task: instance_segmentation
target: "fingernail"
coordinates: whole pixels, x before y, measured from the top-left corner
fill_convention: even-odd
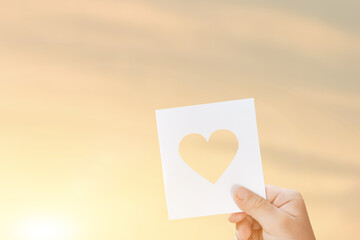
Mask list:
[[[236,198],[237,198],[242,201],[243,199],[244,201],[247,197],[249,193],[249,192],[246,188],[242,187],[240,187],[236,189],[235,194]]]

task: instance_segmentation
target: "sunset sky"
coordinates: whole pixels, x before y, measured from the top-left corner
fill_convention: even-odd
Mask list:
[[[360,1],[250,1],[125,1],[27,1],[15,0],[1,3],[0,14],[0,240],[66,240],[133,239],[164,240],[233,239],[234,226],[227,222],[227,215],[222,215],[172,221],[168,221],[155,117],[155,109],[248,98],[255,98],[258,127],[264,174],[266,183],[299,190],[303,193],[317,238],[330,240],[349,239],[360,235],[360,154],[360,26]],[[44,227],[51,232],[41,232]]]

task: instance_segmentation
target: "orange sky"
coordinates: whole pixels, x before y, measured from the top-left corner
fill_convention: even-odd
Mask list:
[[[128,239],[232,239],[234,227],[227,222],[225,215],[173,221],[168,221],[164,193],[155,119],[155,109],[254,97],[255,101],[265,179],[266,183],[298,189],[305,197],[318,239],[344,239],[359,235],[360,165],[358,152],[360,128],[359,64],[360,54],[359,16],[353,11],[358,3],[329,1],[325,10],[318,3],[303,1],[297,6],[277,1],[272,4],[256,1],[252,4],[230,1],[215,2],[153,1],[72,1],[8,1],[0,10],[0,164],[0,239],[35,240],[25,236],[19,236],[12,230],[19,222],[37,215],[54,216],[73,225],[76,230],[67,240]]]

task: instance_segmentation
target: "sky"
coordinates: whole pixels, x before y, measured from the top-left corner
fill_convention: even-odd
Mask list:
[[[168,221],[155,117],[155,109],[248,98],[254,98],[255,102],[265,183],[299,190],[304,195],[317,239],[341,239],[359,235],[360,167],[358,148],[360,141],[360,43],[358,1],[251,1],[91,1],[4,1],[0,10],[0,196],[0,238],[12,240],[43,240],[36,233],[25,230],[45,222],[71,230],[62,230],[46,236],[48,240],[56,237],[69,240],[122,239],[233,239],[234,227],[222,215],[172,221]]]

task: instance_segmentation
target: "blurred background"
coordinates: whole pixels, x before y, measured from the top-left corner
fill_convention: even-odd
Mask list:
[[[75,1],[13,0],[1,2],[0,15],[0,238],[6,240],[61,240],[140,239],[158,240],[233,239],[234,226],[227,222],[227,215],[222,215],[172,221],[168,221],[154,109],[165,108],[254,97],[255,100],[264,173],[266,183],[299,190],[305,198],[317,238],[331,240],[353,238],[360,235],[360,156],[360,14],[360,2],[352,0],[308,1],[233,1],[174,1],[170,0],[126,1],[102,0]]]

